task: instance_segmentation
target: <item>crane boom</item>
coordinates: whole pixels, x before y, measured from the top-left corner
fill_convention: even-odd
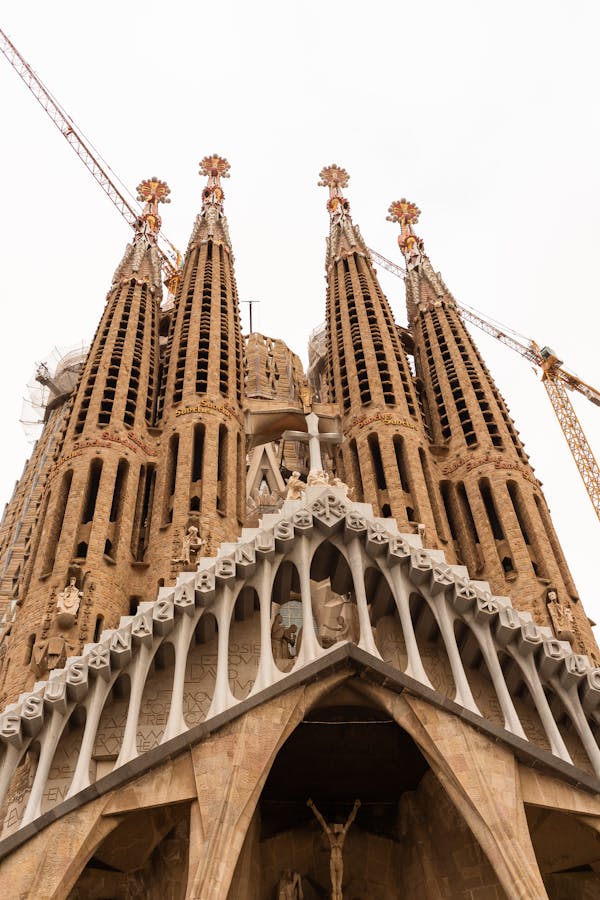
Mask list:
[[[134,228],[140,212],[127,200],[89,148],[72,120],[56,100],[4,32],[0,28],[0,49],[23,81],[92,175],[102,189],[130,226]],[[158,246],[167,284],[172,283],[178,271],[169,258],[169,252]],[[168,246],[178,264],[181,257],[174,245],[161,233],[160,237]]]
[[[534,341],[526,338],[522,340],[504,331],[495,323],[466,307],[456,304],[456,308],[462,318],[494,337],[542,370],[542,381],[597,516],[600,520],[600,470],[575,411],[566,389],[579,392],[595,405],[600,406],[600,392],[584,382],[575,375],[562,367],[562,362],[548,346],[540,347]],[[372,257],[387,270],[398,277],[405,277],[407,273],[403,268],[369,248]]]

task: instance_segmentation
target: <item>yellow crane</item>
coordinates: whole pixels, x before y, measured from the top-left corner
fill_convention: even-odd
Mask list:
[[[541,370],[541,379],[598,518],[600,519],[600,469],[576,413],[567,391],[577,391],[595,405],[600,406],[600,392],[566,369],[557,354],[548,346],[539,346],[536,342],[492,321],[473,309],[456,303],[456,308],[463,319],[475,325],[518,353]],[[370,248],[373,259],[389,272],[400,278],[406,277],[406,270]]]

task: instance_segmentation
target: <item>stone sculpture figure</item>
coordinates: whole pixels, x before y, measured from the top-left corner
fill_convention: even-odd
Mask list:
[[[310,470],[307,480],[307,484],[310,486],[323,485],[328,485],[329,483],[327,474],[324,470],[320,469],[318,470]]]
[[[75,621],[83,593],[76,585],[76,577],[70,577],[69,584],[58,594],[56,606],[58,613],[56,619],[60,627],[70,627]]]
[[[361,804],[359,798],[355,801],[354,806],[345,824],[328,824],[315,805],[310,797],[307,802],[329,840],[330,853],[331,900],[343,900],[342,893],[343,867],[343,848],[347,833],[355,819]]]
[[[555,590],[550,589],[547,594],[547,606],[555,633],[559,640],[564,640],[573,641],[574,637],[575,624],[572,610],[558,601],[558,596]]]
[[[278,887],[278,900],[303,900],[304,896],[302,888],[301,877],[298,872],[288,868],[284,870],[281,876]]]
[[[172,561],[186,564],[190,564],[192,553],[194,557],[207,542],[203,539],[198,537],[198,528],[193,525],[188,528],[187,534],[183,537],[180,556]]]
[[[287,482],[287,489],[286,500],[300,500],[304,492],[306,486],[300,477],[300,472],[294,471]]]
[[[278,613],[274,619],[271,631],[271,644],[274,659],[293,659],[291,651],[296,642],[297,625],[293,624],[288,627],[284,625],[281,614]]]

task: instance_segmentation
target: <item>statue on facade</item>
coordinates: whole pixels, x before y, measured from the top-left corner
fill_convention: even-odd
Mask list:
[[[72,576],[69,580],[69,584],[58,594],[57,599],[56,606],[58,613],[56,617],[56,621],[60,627],[68,628],[73,625],[83,596],[83,592],[79,590],[76,584],[76,577]]]
[[[547,607],[550,617],[557,639],[568,641],[573,641],[575,636],[575,622],[573,613],[570,607],[562,604],[558,600],[557,592],[553,589],[549,589],[546,598]]]
[[[310,797],[307,803],[323,829],[329,841],[330,849],[330,873],[332,889],[331,894],[331,900],[343,900],[342,893],[343,867],[343,848],[347,833],[355,819],[361,804],[359,798],[355,801],[354,806],[345,824],[335,824],[329,825],[325,820]]]
[[[352,629],[350,624],[345,618],[343,614],[337,615],[336,625],[323,624],[322,629],[333,634],[322,634],[322,642],[325,647],[333,646],[333,644],[353,639]]]
[[[287,489],[286,500],[298,500],[302,499],[302,496],[306,487],[305,483],[301,480],[299,472],[294,471],[287,481]]]
[[[207,541],[199,537],[199,532],[197,526],[191,525],[182,540],[181,552],[179,557],[172,560],[176,563],[182,563],[189,565],[192,561],[192,554],[194,557],[198,554],[202,547],[206,545]]]
[[[350,490],[347,484],[342,481],[338,476],[332,475],[329,478],[329,483],[334,487],[343,490],[344,494],[350,498]]]
[[[328,485],[329,483],[328,477],[326,472],[322,469],[316,469],[310,471],[307,480],[307,485],[309,486]]]
[[[64,667],[67,657],[76,651],[76,644],[67,641],[63,635],[52,635],[49,639],[36,642],[33,648],[31,657],[30,668],[38,678],[43,677],[47,672]]]
[[[277,898],[280,900],[303,900],[304,896],[302,888],[301,875],[297,872],[289,868],[284,870],[279,881]]]
[[[297,626],[293,624],[287,627],[284,624],[281,614],[277,613],[273,622],[271,630],[271,644],[274,659],[283,659],[287,660],[293,658],[292,650],[295,646],[297,637]]]

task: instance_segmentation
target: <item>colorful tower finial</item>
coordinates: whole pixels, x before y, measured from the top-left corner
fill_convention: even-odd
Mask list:
[[[407,267],[411,269],[420,264],[424,255],[424,247],[422,239],[413,233],[412,226],[418,222],[420,214],[419,208],[412,202],[404,198],[391,203],[388,210],[390,214],[386,217],[388,221],[397,222],[401,225],[401,234],[398,238],[399,247],[407,262]]]
[[[203,208],[210,205],[222,207],[222,202],[225,196],[220,183],[220,179],[229,177],[230,164],[226,159],[215,154],[202,158],[200,165],[200,174],[207,176],[208,180],[207,184],[202,192]]]
[[[327,205],[327,209],[329,210],[332,222],[338,221],[344,214],[349,212],[350,205],[347,199],[343,196],[342,191],[348,184],[349,180],[349,176],[346,170],[333,164],[322,169],[320,173],[320,180],[317,186],[328,187],[330,192],[330,196]]]
[[[137,187],[137,200],[145,204],[144,209],[136,224],[136,234],[143,235],[147,237],[151,236],[155,239],[162,225],[162,221],[158,213],[158,203],[170,203],[169,195],[170,189],[165,181],[152,177],[141,182]]]

